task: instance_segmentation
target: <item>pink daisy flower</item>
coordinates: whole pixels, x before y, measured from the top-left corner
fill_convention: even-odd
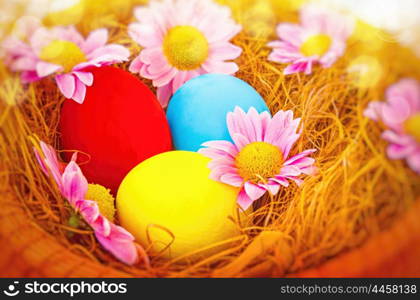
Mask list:
[[[363,114],[367,117],[375,121],[381,121],[388,129],[383,132],[382,137],[390,143],[387,149],[387,154],[392,159],[405,159],[412,170],[420,175],[420,83],[414,79],[406,78],[389,87],[386,92],[386,102],[372,101]]]
[[[55,150],[50,146],[41,141],[42,154],[35,149],[35,154],[40,165],[44,173],[48,176],[52,176],[58,187],[61,193],[69,202],[72,207],[78,212],[94,231],[96,238],[103,247],[121,261],[129,265],[135,264],[138,260],[138,252],[141,253],[146,264],[148,264],[148,258],[144,251],[139,245],[134,242],[134,238],[130,233],[120,226],[116,225],[110,221],[100,213],[97,202],[85,198],[88,188],[88,183],[81,170],[76,162],[77,154],[74,154],[69,164],[65,165],[59,162]]]
[[[37,18],[28,16],[24,16],[16,21],[14,33],[9,36],[7,36],[1,44],[0,51],[0,56],[7,67],[8,66],[13,72],[22,71],[21,76],[26,83],[36,76],[36,71],[25,71],[28,60],[24,57],[32,57],[32,48],[26,43],[36,30],[41,27],[41,21]]]
[[[290,179],[299,185],[303,182],[299,177],[304,174],[309,175],[314,173],[315,169],[314,165],[315,159],[306,157],[317,150],[313,149],[307,150],[289,158],[291,149],[302,133],[298,131],[300,119],[293,119],[293,111],[279,111],[272,118],[268,112],[259,113],[252,107],[247,113],[237,106],[233,112],[227,114],[227,126],[233,142],[225,141],[210,141],[203,144],[206,148],[199,149],[200,153],[212,159],[209,165],[212,179],[237,187],[241,188],[238,197],[238,204],[245,210],[267,191],[274,195],[278,193],[280,186],[288,187]]]
[[[162,1],[151,1],[149,6],[136,8],[135,13],[138,22],[129,25],[129,33],[133,40],[144,48],[130,66],[130,71],[153,81],[153,85],[157,88],[158,97],[163,107],[166,107],[170,97],[186,81],[202,74],[211,73],[234,74],[238,69],[237,63],[227,61],[232,60],[240,56],[242,49],[228,42],[241,31],[241,26],[235,23],[231,16],[229,8],[217,4],[210,0],[164,0]]]
[[[54,74],[57,85],[63,95],[67,98],[72,99],[81,104],[84,100],[86,92],[86,86],[91,86],[94,80],[93,75],[88,68],[93,67],[99,67],[128,60],[130,54],[127,48],[120,45],[112,44],[106,44],[108,37],[108,32],[105,28],[92,31],[86,39],[76,30],[74,26],[56,27],[49,29],[41,27],[34,31],[29,39],[29,43],[26,44],[21,41],[17,44],[13,44],[10,40],[6,45],[9,55],[9,65],[12,70],[22,72],[22,80],[25,82],[32,82],[48,76]]]
[[[268,46],[274,48],[268,59],[275,62],[290,64],[284,70],[285,75],[301,72],[307,74],[311,74],[314,63],[319,63],[322,67],[327,68],[331,66],[344,52],[346,47],[346,41],[353,29],[353,23],[350,18],[315,5],[305,5],[300,12],[300,25],[289,23],[280,23],[277,28],[277,33],[280,39],[269,43]]]

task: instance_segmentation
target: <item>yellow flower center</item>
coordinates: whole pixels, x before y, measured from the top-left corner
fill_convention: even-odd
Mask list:
[[[236,157],[236,165],[239,174],[245,181],[249,181],[255,183],[262,183],[267,181],[267,179],[273,177],[278,174],[283,163],[283,156],[280,150],[274,145],[264,142],[254,142],[244,147]]]
[[[110,194],[110,190],[100,185],[96,184],[88,184],[88,190],[85,196],[87,200],[92,200],[97,202],[99,209],[100,213],[104,216],[110,221],[113,222],[115,213],[114,197]]]
[[[416,113],[416,114],[409,118],[404,124],[404,128],[406,132],[407,133],[414,137],[419,143],[420,141],[420,113]]]
[[[198,68],[207,59],[209,50],[207,39],[199,30],[191,26],[176,26],[169,30],[163,41],[163,51],[168,60],[171,65],[180,70],[192,70]]]
[[[85,55],[81,49],[74,43],[69,41],[61,40],[55,40],[43,48],[39,56],[41,60],[51,63],[63,66],[64,72],[68,72],[72,70],[72,68],[78,64],[86,61]]]
[[[329,49],[331,45],[332,40],[331,39],[328,35],[322,34],[315,34],[317,35],[313,35],[306,40],[300,47],[300,51],[303,55],[308,56],[318,55],[320,56],[326,53]]]

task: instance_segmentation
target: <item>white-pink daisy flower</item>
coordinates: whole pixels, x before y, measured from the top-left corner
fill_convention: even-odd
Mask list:
[[[15,24],[15,29],[12,34],[6,37],[1,44],[0,51],[0,56],[6,66],[15,72],[21,71],[21,77],[24,82],[30,82],[32,78],[36,78],[36,71],[30,70],[26,71],[28,60],[26,57],[32,57],[32,49],[27,43],[34,32],[41,27],[41,20],[37,18],[28,16],[25,16],[18,19]]]
[[[387,149],[388,156],[392,159],[406,159],[408,164],[416,173],[420,174],[420,83],[414,79],[409,78],[405,78],[394,84],[389,87],[386,92],[386,102],[381,102],[375,101],[371,102],[365,111],[364,115],[375,121],[381,121],[388,129],[383,132],[382,137],[390,143]]]
[[[279,24],[277,28],[277,33],[280,39],[269,43],[268,46],[274,48],[268,59],[275,62],[289,64],[284,70],[285,75],[301,72],[307,74],[311,74],[314,63],[319,63],[322,67],[327,68],[331,66],[344,52],[346,47],[346,41],[352,32],[353,28],[353,20],[348,17],[313,4],[302,6],[300,13],[300,24],[284,23]]]
[[[20,42],[23,48],[19,49],[18,45],[14,45],[15,54],[11,63],[11,70],[22,72],[22,80],[25,82],[32,82],[48,76],[54,74],[57,85],[63,95],[67,98],[72,99],[79,103],[83,103],[86,92],[86,87],[92,85],[94,80],[93,75],[88,69],[92,67],[98,67],[112,64],[128,60],[130,54],[128,49],[120,45],[114,44],[106,44],[108,39],[108,32],[105,28],[92,31],[86,39],[76,30],[74,26],[56,27],[50,29],[43,27],[37,28],[30,37],[28,45]],[[10,53],[10,41],[7,45]]]
[[[41,142],[40,145],[42,151],[35,150],[35,154],[43,172],[48,176],[52,176],[58,187],[63,197],[67,199],[69,203],[83,218],[86,222],[92,228],[99,243],[108,251],[121,261],[129,265],[132,265],[139,261],[138,253],[140,252],[145,263],[149,265],[149,260],[142,247],[134,242],[134,237],[122,227],[113,223],[101,214],[97,202],[90,199],[86,199],[88,188],[88,183],[80,168],[76,162],[77,154],[74,154],[71,161],[66,165],[59,162],[56,152],[53,147]]]
[[[290,157],[290,151],[302,133],[298,130],[300,119],[293,119],[293,111],[279,111],[272,118],[268,112],[258,113],[253,107],[246,113],[237,106],[234,111],[227,114],[227,126],[233,142],[227,141],[210,141],[203,144],[205,148],[199,149],[200,153],[212,159],[209,165],[212,179],[237,187],[241,187],[238,197],[238,204],[245,210],[267,191],[274,195],[278,193],[280,186],[288,187],[290,179],[299,185],[303,182],[299,177],[304,174],[308,175],[313,174],[315,170],[313,158],[308,157],[316,149],[310,149]]]
[[[153,81],[153,85],[157,88],[157,94],[162,106],[166,106],[172,94],[186,81],[202,74],[211,73],[234,74],[238,69],[237,63],[228,62],[240,56],[242,49],[230,43],[231,39],[241,31],[241,27],[231,17],[230,8],[217,4],[210,0],[164,0],[162,1],[151,1],[148,6],[139,7],[134,11],[138,22],[129,25],[129,33],[133,40],[143,47],[142,51],[132,62],[129,70]]]

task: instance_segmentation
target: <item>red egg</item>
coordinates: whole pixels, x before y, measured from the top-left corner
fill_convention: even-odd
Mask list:
[[[154,95],[147,86],[142,83],[139,79],[128,72],[114,67],[102,67],[91,70],[94,76],[94,82],[92,86],[87,88],[86,96],[83,104],[79,104],[72,100],[66,99],[62,108],[60,124],[62,148],[66,150],[78,150],[91,156],[89,162],[81,165],[82,170],[90,183],[97,183],[109,188],[115,193],[126,174],[134,167],[144,160],[157,154],[171,150],[171,139],[169,126],[162,108]],[[67,153],[67,160],[72,153]]]

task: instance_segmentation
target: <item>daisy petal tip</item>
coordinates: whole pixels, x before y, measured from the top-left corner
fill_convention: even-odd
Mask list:
[[[251,206],[254,201],[248,196],[244,189],[243,190],[242,188],[237,197],[237,202],[241,209],[244,211],[248,210]]]

